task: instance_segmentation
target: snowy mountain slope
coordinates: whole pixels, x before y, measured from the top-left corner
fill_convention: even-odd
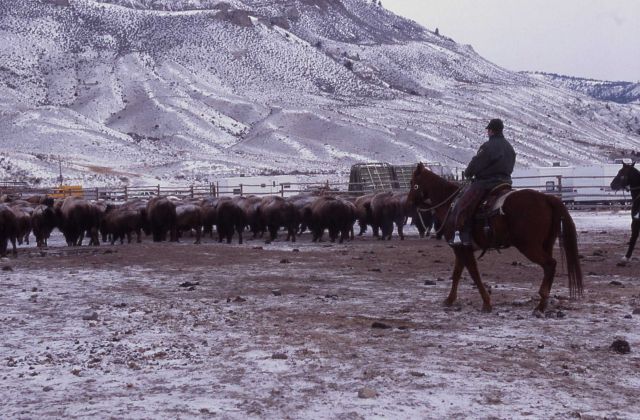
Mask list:
[[[640,143],[640,105],[606,104],[527,75],[510,72],[479,57],[471,48],[439,36],[366,0],[235,0],[231,1],[87,0],[0,1],[0,178],[20,178],[45,184],[55,182],[60,158],[67,178],[86,183],[164,183],[214,179],[220,175],[277,171],[314,173],[345,172],[353,162],[368,160],[407,163],[425,159],[463,167],[483,139],[486,120],[501,116],[507,124],[506,134],[515,143],[521,165],[548,164],[553,161],[585,162],[604,161],[624,150],[637,150]]]
[[[529,74],[534,78],[548,82],[556,86],[580,92],[597,99],[625,104],[630,103],[640,104],[640,83],[613,81],[604,81],[567,76],[550,73],[545,73],[537,72]]]

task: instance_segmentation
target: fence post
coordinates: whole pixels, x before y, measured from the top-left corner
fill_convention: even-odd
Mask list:
[[[192,184],[190,187],[190,194],[191,198],[194,198],[194,187]]]
[[[280,193],[281,197],[284,197],[284,189],[283,184],[280,184]]]
[[[560,196],[561,201],[563,197],[562,180],[562,175],[557,175],[558,187],[557,186]]]
[[[128,201],[128,189],[126,185],[124,187],[124,197],[125,201]]]
[[[99,189],[97,186],[95,189],[95,198],[96,196],[95,200],[98,201],[99,199]]]
[[[157,196],[160,196],[160,186],[158,183],[157,188]]]

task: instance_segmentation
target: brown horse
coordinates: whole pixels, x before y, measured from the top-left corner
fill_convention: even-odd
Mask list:
[[[616,176],[612,181],[610,185],[612,190],[630,189],[632,200],[632,208],[631,213],[632,221],[631,228],[632,232],[627,252],[623,258],[623,261],[628,261],[631,257],[637,240],[640,233],[640,171],[635,166],[635,162],[631,164],[624,164]]]
[[[575,225],[564,204],[556,197],[527,189],[514,192],[507,197],[502,207],[502,212],[491,218],[492,233],[488,235],[483,226],[475,225],[473,231],[473,240],[480,249],[514,246],[531,261],[541,266],[544,272],[544,276],[539,292],[541,299],[535,314],[543,313],[546,308],[556,270],[556,261],[553,257],[553,247],[558,236],[566,257],[571,297],[582,294],[582,274],[579,260]],[[408,202],[421,208],[428,207],[435,212],[435,218],[443,228],[444,235],[449,242],[453,236],[453,225],[446,223],[451,204],[457,194],[459,187],[428,170],[421,162],[413,173]],[[482,282],[473,249],[469,247],[454,247],[455,259],[451,290],[444,304],[450,306],[456,301],[459,282],[463,269],[467,269],[479,291],[483,300],[483,311],[488,312],[492,310],[490,297]]]

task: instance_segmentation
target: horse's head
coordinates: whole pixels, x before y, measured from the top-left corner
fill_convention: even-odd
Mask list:
[[[412,175],[409,192],[407,198],[407,206],[418,207],[429,206],[431,203],[431,199],[429,196],[430,178],[435,175],[420,162],[417,166]]]
[[[629,164],[623,163],[621,168],[616,176],[612,181],[610,185],[612,190],[619,190],[630,187],[631,182],[634,176],[640,175],[639,171],[634,167],[636,162]]]

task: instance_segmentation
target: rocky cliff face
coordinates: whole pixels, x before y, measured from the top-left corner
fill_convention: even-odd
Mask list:
[[[472,48],[439,36],[368,1],[352,0],[227,1],[87,0],[0,0],[0,178],[24,179],[32,183],[53,183],[61,160],[66,177],[87,184],[204,181],[235,173],[290,172],[343,174],[353,162],[374,160],[398,163],[435,160],[450,165],[464,165],[483,140],[486,120],[501,116],[507,124],[506,134],[515,144],[521,165],[546,164],[552,161],[585,162],[606,161],[615,150],[638,149],[640,142],[640,105],[606,104],[527,75],[510,72],[479,57]]]

